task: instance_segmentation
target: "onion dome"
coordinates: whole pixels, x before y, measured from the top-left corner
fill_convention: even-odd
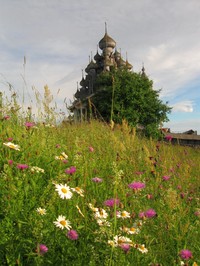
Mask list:
[[[114,48],[116,45],[116,43],[106,32],[104,36],[99,42],[99,48],[102,50],[107,47],[109,47]]]
[[[120,60],[121,56],[121,53],[116,50],[114,54],[114,56],[116,60]]]
[[[120,67],[125,67],[126,65],[126,61],[125,61],[121,58],[120,57],[119,66]]]
[[[95,61],[97,62],[102,60],[102,56],[100,54],[99,56],[98,50],[96,54],[94,57]]]
[[[134,67],[126,60],[126,68],[130,70]]]
[[[88,66],[86,67],[87,71],[85,70],[86,72],[89,73],[89,72],[91,69],[95,69],[98,68],[97,64],[92,59],[91,62],[88,64]],[[88,72],[87,72],[88,71]]]
[[[80,91],[77,89],[76,93],[73,95],[78,99],[80,96]]]
[[[83,77],[79,84],[83,87],[84,87],[85,83],[85,79]]]

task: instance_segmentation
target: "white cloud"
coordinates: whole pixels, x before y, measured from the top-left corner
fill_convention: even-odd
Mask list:
[[[189,113],[194,111],[194,103],[195,102],[191,101],[187,100],[189,101],[184,101],[176,103],[172,105],[174,113],[175,112],[189,112]]]

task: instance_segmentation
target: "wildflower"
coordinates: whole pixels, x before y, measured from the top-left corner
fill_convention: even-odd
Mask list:
[[[46,210],[47,209],[41,208],[40,207],[35,210],[41,215],[46,215]]]
[[[133,244],[132,240],[126,237],[122,236],[117,236],[117,234],[114,238],[114,241],[117,246],[121,245],[122,244]]]
[[[17,168],[21,170],[27,169],[29,166],[25,164],[17,164]]]
[[[94,152],[94,148],[91,146],[90,145],[89,150],[90,152]]]
[[[9,120],[10,118],[10,116],[9,115],[5,115],[4,118],[4,120]]]
[[[133,235],[131,234],[138,234],[140,231],[140,229],[134,226],[133,226],[130,228],[123,226],[124,227],[120,228],[121,231],[125,233]]]
[[[117,246],[115,242],[112,240],[108,240],[108,244],[112,247],[116,247]]]
[[[20,149],[19,145],[17,145],[11,142],[6,142],[8,143],[4,143],[2,144],[12,149],[20,151]]]
[[[153,199],[153,195],[151,194],[147,194],[147,199]]]
[[[128,187],[136,191],[138,191],[144,188],[145,188],[145,184],[141,182],[134,182],[130,184],[129,183]]]
[[[91,179],[91,180],[96,183],[100,183],[104,180],[103,179],[96,177],[95,177]]]
[[[91,210],[95,212],[99,211],[98,210],[98,208],[94,207],[93,204],[89,203],[88,205]]]
[[[72,175],[73,174],[76,172],[76,167],[75,166],[71,166],[71,167],[65,170],[65,173]]]
[[[63,230],[65,228],[68,230],[72,229],[71,228],[71,224],[70,226],[71,222],[68,220],[66,220],[66,217],[61,215],[59,215],[56,221],[53,222],[56,226],[57,227]]]
[[[43,255],[48,252],[48,247],[47,246],[43,244],[39,244],[39,254],[42,255]]]
[[[105,219],[108,217],[108,214],[104,209],[100,208],[95,212],[95,218],[98,219],[96,218]]]
[[[8,141],[10,142],[14,139],[11,137],[7,138]]]
[[[127,233],[130,234],[138,234],[140,231],[140,229],[135,227],[131,227]]]
[[[81,196],[84,197],[84,193],[83,195],[84,191],[84,190],[79,187],[74,187],[76,188],[71,188],[71,190],[75,192]]]
[[[65,184],[66,185],[59,184],[54,185],[56,186],[56,190],[61,198],[64,199],[70,199],[72,196],[73,195],[70,189],[70,187]]]
[[[139,216],[140,219],[145,219],[146,215],[145,217],[145,212],[140,212],[138,216]]]
[[[140,245],[136,245],[137,249],[142,253],[147,253],[148,251],[147,247],[146,249],[144,243],[143,245],[139,244]]]
[[[192,252],[190,250],[184,249],[186,250],[181,250],[179,254],[179,255],[182,259],[187,260],[191,258],[192,258]]]
[[[68,155],[64,152],[62,152],[61,155],[57,156],[55,156],[56,161],[57,160],[60,160],[66,163],[68,162],[67,159],[68,159]]]
[[[150,218],[151,218],[157,215],[154,209],[150,209],[146,211],[145,211],[144,215],[145,213],[145,217]]]
[[[126,219],[126,218],[130,218],[130,213],[126,211],[118,211],[116,216],[119,218]]]
[[[119,247],[126,253],[130,250],[131,246],[129,244],[123,243],[124,244],[120,244]]]
[[[172,140],[172,136],[171,135],[167,135],[166,134],[165,139],[170,142]]]
[[[67,234],[67,237],[71,240],[77,240],[78,239],[78,235],[77,231],[73,230],[69,230]]]
[[[99,226],[106,226],[110,227],[110,223],[105,219],[97,219],[96,221]]]
[[[200,210],[196,210],[198,211],[194,211],[196,212],[194,213],[196,216],[200,216]]]
[[[115,205],[119,205],[120,201],[120,200],[116,198],[112,198],[107,200],[104,202],[104,205],[110,207],[114,207]]]
[[[13,160],[8,160],[8,164],[11,165],[13,164]]]
[[[29,129],[34,126],[35,126],[35,123],[33,122],[25,122],[25,127],[26,125],[27,129]]]
[[[34,172],[39,173],[44,173],[44,169],[40,168],[36,166],[32,166],[34,167],[30,167],[32,168],[30,169],[32,173],[33,172],[34,174]]]
[[[170,176],[164,176],[162,177],[164,181],[166,181],[170,179]]]

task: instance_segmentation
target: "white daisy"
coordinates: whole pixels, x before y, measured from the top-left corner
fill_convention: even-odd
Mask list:
[[[133,245],[131,244],[133,244],[132,240],[126,237],[122,236],[117,236],[117,234],[114,238],[114,241],[116,245],[127,244]]]
[[[106,226],[110,227],[110,223],[105,219],[97,219],[96,222],[97,222],[99,226]]]
[[[141,245],[140,243],[138,246],[137,244],[137,249],[142,253],[147,253],[148,251],[148,249],[144,247],[146,246],[143,244]]]
[[[68,220],[66,220],[66,217],[61,215],[59,215],[56,221],[53,222],[57,227],[63,230],[65,228],[68,230],[72,229],[71,228],[71,224],[70,226],[71,222]]]
[[[130,218],[130,213],[126,211],[118,211],[116,216],[119,218],[126,219],[126,218]]]
[[[67,160],[68,159],[68,155],[64,152],[62,152],[61,155],[57,156],[55,156],[56,161],[57,160],[62,160],[60,161]]]
[[[138,234],[140,231],[140,229],[135,227],[131,227],[128,231],[127,233],[130,234]]]
[[[32,172],[35,173],[33,172],[40,173],[44,173],[44,169],[40,168],[36,166],[32,166],[34,167],[31,167],[31,172]]]
[[[97,212],[96,210],[94,217],[95,216],[96,219],[106,219],[108,217],[108,213],[104,210],[105,209],[99,208]]]
[[[74,187],[76,188],[71,188],[72,191],[75,192],[81,196],[84,197],[83,192],[84,194],[84,190],[79,187]]]
[[[17,145],[11,142],[6,142],[8,143],[4,143],[2,144],[12,149],[20,151],[20,149],[19,145]]]
[[[56,185],[56,190],[61,198],[64,199],[70,199],[72,196],[73,195],[71,191],[70,187],[65,184],[66,185],[60,184],[56,184],[55,187]]]
[[[41,208],[40,207],[35,210],[41,215],[46,215],[46,210],[47,209]]]

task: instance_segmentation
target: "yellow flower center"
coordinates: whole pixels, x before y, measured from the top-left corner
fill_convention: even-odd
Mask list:
[[[66,221],[65,220],[61,220],[60,223],[61,225],[66,226]]]
[[[127,215],[124,211],[123,213],[122,211],[121,216],[126,217]]]
[[[131,232],[135,232],[137,230],[133,227],[131,227],[130,230]]]
[[[17,148],[14,146],[16,145],[11,144],[8,146],[13,149]]]
[[[65,194],[68,192],[66,188],[62,188],[61,191]]]

